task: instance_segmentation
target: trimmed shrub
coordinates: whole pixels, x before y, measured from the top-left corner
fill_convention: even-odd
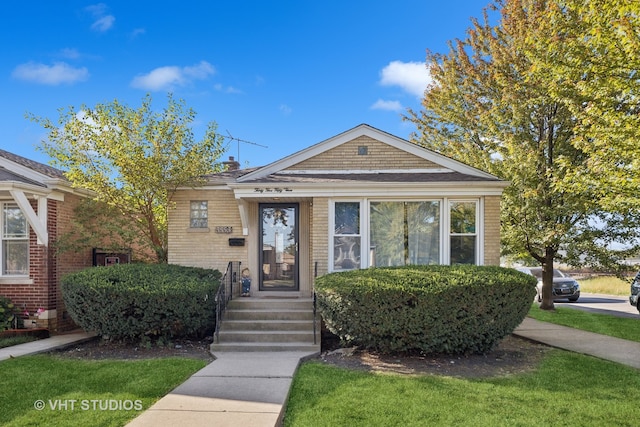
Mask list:
[[[11,301],[11,300],[3,296],[0,296],[0,331],[11,328],[16,318],[16,314],[15,305]]]
[[[165,339],[179,337],[202,335],[214,328],[215,320],[215,294],[219,285],[221,275],[220,271],[174,265],[121,264],[107,267],[94,267],[63,276],[61,280],[62,293],[66,308],[74,321],[85,330],[95,332],[108,339],[132,341],[157,337]]]
[[[428,353],[463,354],[468,353],[485,353],[491,350],[497,342],[512,332],[524,319],[536,293],[536,279],[513,269],[490,266],[439,266],[411,266],[367,269],[327,274],[316,279],[316,288],[318,307],[329,330],[346,343],[387,353],[416,350]]]

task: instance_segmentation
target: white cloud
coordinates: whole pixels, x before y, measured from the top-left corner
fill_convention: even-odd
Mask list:
[[[113,25],[115,21],[115,16],[107,14],[107,6],[103,3],[100,3],[88,6],[83,9],[90,14],[96,19],[91,26],[92,30],[100,32],[104,32],[110,29]]]
[[[89,76],[89,72],[85,67],[79,68],[75,68],[63,62],[57,62],[50,66],[43,64],[31,62],[19,65],[12,71],[12,76],[17,79],[47,85],[72,84],[78,82],[87,80]]]
[[[291,114],[292,112],[292,108],[285,104],[281,104],[279,107],[279,109],[283,115],[287,116]]]
[[[223,93],[234,94],[241,94],[245,93],[243,91],[232,86],[228,86],[226,87],[219,83],[218,83],[214,85],[214,89],[218,91]]]
[[[212,65],[205,61],[201,61],[200,63],[193,66],[182,67],[174,66],[168,66],[156,68],[147,74],[136,76],[131,83],[132,87],[146,90],[157,91],[171,89],[176,86],[184,86],[189,84],[196,80],[204,80],[209,76],[215,74],[215,69]]]
[[[422,97],[427,87],[431,82],[431,77],[425,63],[421,62],[410,62],[392,61],[387,66],[382,69],[381,73],[380,84],[387,86],[398,86],[405,91],[415,96]]]
[[[81,56],[78,50],[73,48],[63,48],[60,52],[60,56],[64,58],[73,59],[77,59]]]
[[[115,17],[112,15],[108,15],[98,19],[91,25],[91,29],[95,31],[102,32],[104,32],[110,29],[113,25],[115,21]]]
[[[131,33],[131,38],[135,38],[140,35],[144,35],[146,32],[147,31],[143,28],[135,28]]]
[[[376,110],[397,111],[401,111],[403,108],[400,102],[398,101],[390,101],[379,99],[369,108]]]

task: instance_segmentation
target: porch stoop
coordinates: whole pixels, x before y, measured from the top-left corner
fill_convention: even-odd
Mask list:
[[[314,333],[313,300],[308,298],[260,298],[253,297],[245,298],[239,297],[229,302],[224,313],[224,318],[220,326],[219,340],[211,345],[211,352],[231,351],[238,352],[294,351],[315,352],[320,352],[320,323],[318,319],[316,335],[316,344],[314,344]]]

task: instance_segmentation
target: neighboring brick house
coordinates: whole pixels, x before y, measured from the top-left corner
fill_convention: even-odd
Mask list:
[[[174,195],[175,207],[169,212],[169,263],[214,268],[224,271],[229,261],[239,261],[252,272],[252,296],[311,296],[314,277],[329,272],[383,265],[468,263],[482,265],[498,265],[500,252],[500,198],[508,183],[491,175],[418,146],[405,140],[363,124],[266,166],[241,170],[231,157],[226,172],[208,176],[204,186],[179,189]]]
[[[59,170],[0,149],[0,294],[12,300],[21,311],[27,311],[31,316],[28,324],[36,320],[38,327],[46,327],[52,332],[64,331],[74,326],[64,307],[59,284],[60,275],[91,266],[93,254],[90,248],[85,251],[56,255],[53,245],[57,238],[70,229],[75,206],[89,194],[73,188]],[[34,315],[39,308],[44,310],[36,319]]]

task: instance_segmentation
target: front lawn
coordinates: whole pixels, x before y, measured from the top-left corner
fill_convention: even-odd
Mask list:
[[[0,425],[7,426],[122,426],[149,407],[156,401],[185,380],[192,374],[206,365],[206,361],[183,358],[152,359],[128,361],[104,360],[100,361],[57,358],[49,355],[21,357],[0,362]]]
[[[595,313],[591,313],[576,309],[561,307],[556,307],[554,311],[540,310],[538,304],[534,303],[529,311],[528,316],[538,320],[611,336],[624,339],[640,342],[640,319],[636,318],[620,317],[610,315]]]
[[[463,425],[486,426],[548,426],[553,425],[582,426],[636,426],[640,415],[640,376],[635,369],[590,357],[554,349],[537,370],[530,373],[489,379],[462,379],[439,376],[403,376],[395,374],[376,374],[353,371],[309,361],[302,365],[295,376],[285,418],[285,426],[456,426]]]

